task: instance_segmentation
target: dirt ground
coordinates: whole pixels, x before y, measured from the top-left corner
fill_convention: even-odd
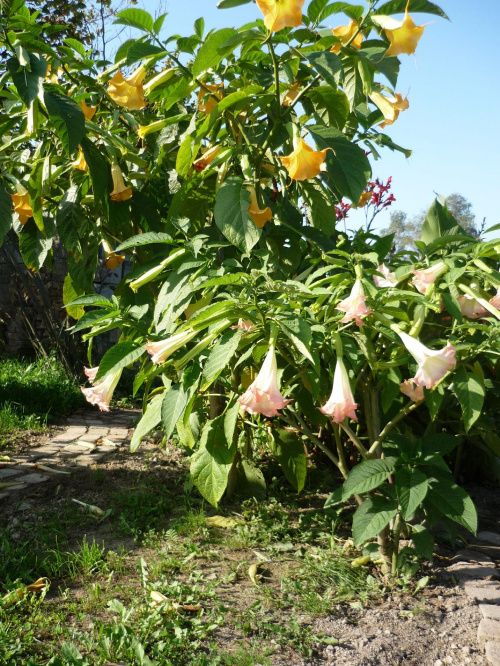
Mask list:
[[[361,604],[355,600],[339,601],[322,615],[301,612],[286,606],[274,608],[269,597],[279,594],[283,574],[295,566],[293,556],[299,548],[293,541],[293,527],[291,527],[292,549],[274,560],[271,549],[263,579],[256,585],[245,575],[227,575],[238,569],[238,565],[254,561],[256,548],[242,544],[237,550],[226,545],[224,534],[207,558],[199,557],[199,565],[208,580],[221,580],[217,593],[233,615],[241,617],[259,602],[269,617],[269,622],[287,626],[292,616],[311,636],[323,636],[322,641],[309,640],[309,654],[305,656],[293,641],[277,641],[267,635],[262,637],[271,654],[268,658],[273,666],[314,666],[326,664],[357,666],[466,666],[484,666],[486,662],[483,651],[477,641],[477,629],[481,618],[477,605],[470,600],[447,571],[455,555],[445,544],[439,544],[433,564],[424,564],[416,578],[429,575],[429,584],[415,594],[410,585],[399,587],[385,584],[375,567],[371,573],[379,582],[379,592]],[[168,530],[181,510],[181,500],[186,494],[186,464],[183,454],[172,446],[163,451],[154,440],[143,444],[136,454],[130,454],[126,446],[121,447],[93,469],[81,470],[69,476],[60,477],[23,492],[0,508],[1,524],[8,527],[11,538],[20,542],[27,537],[35,524],[45,520],[48,514],[55,514],[74,499],[106,509],[112,505],[117,514],[116,498],[120,491],[137,489],[143,481],[168,489],[171,498],[154,526],[155,530]],[[132,570],[136,572],[139,559],[154,556],[154,550],[133,535],[124,535],[111,519],[98,522],[86,519],[72,524],[70,537],[75,543],[84,536],[104,544],[108,550],[127,553],[127,565],[121,575],[124,583]],[[480,512],[480,529],[500,531],[500,491],[474,486],[468,488]],[[228,623],[217,629],[214,636],[222,650],[230,651],[260,642],[260,633],[241,629],[241,623]],[[293,514],[320,508],[326,495],[309,490],[294,507]],[[54,580],[45,603],[60,605],[64,581]],[[44,443],[44,437],[34,437],[22,446],[16,445],[17,452]],[[240,505],[224,506],[225,515],[239,515]],[[73,599],[84,593],[77,583],[72,583]],[[208,516],[217,512],[195,500]],[[202,540],[198,533],[193,533],[193,542],[200,544]],[[179,570],[180,579],[186,575]],[[349,538],[346,530],[342,538]]]

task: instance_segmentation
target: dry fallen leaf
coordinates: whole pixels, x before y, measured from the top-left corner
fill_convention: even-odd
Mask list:
[[[256,585],[258,584],[258,578],[260,578],[260,576],[258,576],[258,564],[252,564],[248,569],[248,574],[251,581]]]
[[[235,527],[239,524],[234,518],[216,515],[206,518],[206,521],[209,525],[225,529],[230,529]]]
[[[45,465],[36,463],[38,464],[33,465],[33,469],[38,469],[53,473],[66,475],[70,475],[70,472],[65,471],[61,470],[57,470]]]
[[[105,515],[105,511],[98,507],[94,505],[88,504],[73,498],[72,501],[81,505],[88,509],[89,512],[95,514],[93,515],[103,516]]]
[[[25,597],[28,592],[32,593],[34,592],[39,593],[45,590],[50,584],[50,579],[43,577],[23,588],[18,588],[6,594],[2,599],[2,604],[5,606],[10,606],[16,603]]]

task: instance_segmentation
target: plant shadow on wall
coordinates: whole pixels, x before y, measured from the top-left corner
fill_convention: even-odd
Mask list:
[[[478,519],[471,501],[454,480],[444,457],[472,442],[490,457],[499,452],[493,414],[484,409],[498,390],[499,273],[500,243],[467,234],[438,199],[431,205],[414,252],[394,253],[392,236],[379,237],[368,229],[349,234],[336,229],[349,206],[386,206],[387,185],[372,180],[370,160],[384,147],[410,154],[383,131],[409,110],[409,101],[396,91],[402,57],[413,54],[430,26],[416,25],[414,14],[421,12],[448,18],[440,8],[426,0],[355,6],[314,1],[281,3],[258,1],[263,17],[241,29],[227,28],[206,33],[201,18],[188,38],[166,38],[164,20],[135,7],[118,13],[117,24],[138,28],[142,35],[121,45],[114,64],[93,59],[83,44],[71,38],[49,52],[37,34],[36,19],[19,1],[8,6],[6,24],[13,32],[3,43],[10,53],[4,80],[10,115],[3,119],[6,161],[0,192],[3,225],[15,228],[23,261],[35,272],[49,257],[56,232],[69,252],[64,303],[85,341],[117,328],[120,340],[88,374],[90,385],[83,390],[88,400],[106,411],[124,369],[137,367],[133,391],[144,390],[144,413],[131,443],[134,452],[146,434],[160,428],[190,456],[191,482],[213,507],[243,487],[263,485],[255,453],[262,447],[277,459],[287,479],[299,493],[306,482],[308,456],[322,452],[346,479],[329,500],[331,507],[353,496],[359,505],[352,520],[356,546],[375,540],[373,557],[395,575],[408,558],[432,555],[433,538],[428,528],[439,522],[451,530],[455,524],[474,533]],[[132,254],[134,267],[109,299],[91,292],[100,245],[110,266]],[[410,554],[398,550],[401,536],[412,543]],[[332,31],[322,26],[327,19],[341,24]]]

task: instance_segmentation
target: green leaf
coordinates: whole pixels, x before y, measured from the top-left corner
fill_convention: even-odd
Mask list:
[[[24,262],[26,266],[37,273],[43,265],[52,246],[53,239],[44,236],[37,227],[33,219],[31,217],[23,227],[19,237],[19,249]]]
[[[13,202],[12,198],[5,188],[0,186],[0,248],[3,243],[5,237],[10,229],[14,219],[14,215]]]
[[[436,198],[428,211],[422,227],[421,236],[421,241],[427,245],[435,241],[445,235],[452,235],[467,236],[466,232],[458,225],[456,220]]]
[[[226,56],[232,52],[232,47],[228,48],[223,48],[224,43],[238,33],[232,28],[225,28],[212,33],[207,37],[197,53],[196,57],[191,69],[192,77],[197,77],[203,73],[210,69],[215,69]]]
[[[355,546],[359,547],[366,541],[378,535],[389,523],[397,515],[398,506],[396,501],[392,500],[388,500],[382,497],[373,497],[363,501],[356,511],[353,517],[353,538]]]
[[[305,53],[301,53],[311,64],[313,69],[316,73],[321,75],[325,82],[336,89],[343,73],[342,61],[338,55],[329,51],[320,51],[322,52]]]
[[[252,461],[245,459],[240,461],[237,480],[238,494],[241,494],[246,497],[255,498],[258,502],[263,501],[266,497],[266,485],[265,478],[262,472]]]
[[[424,557],[430,561],[433,561],[434,540],[433,536],[421,525],[414,525],[412,528],[412,533],[411,538],[413,542],[417,555]]]
[[[314,228],[320,230],[325,234],[330,235],[334,233],[336,225],[336,220],[335,203],[331,194],[319,179],[312,179],[300,182],[300,192],[307,206],[308,219]]]
[[[85,305],[89,305],[103,307],[110,309],[112,309],[116,306],[109,300],[103,296],[99,294],[89,294],[87,295],[83,295],[76,298],[74,300],[65,302],[66,307],[70,306]]]
[[[203,369],[203,376],[200,390],[205,391],[218,377],[222,371],[232,359],[238,347],[241,337],[240,331],[236,330],[226,330],[212,349]]]
[[[304,444],[300,438],[293,432],[278,428],[273,428],[271,432],[273,440],[273,452],[281,466],[287,479],[297,492],[301,492],[305,484],[307,473],[307,459],[304,448]]]
[[[165,243],[169,244],[173,242],[172,238],[169,234],[161,232],[150,232],[136,235],[121,243],[115,250],[117,252],[133,247],[138,247],[144,245],[150,245],[156,243]]]
[[[314,364],[314,360],[310,351],[310,347],[312,336],[310,325],[306,320],[296,316],[283,320],[279,320],[278,323],[283,332],[288,336],[300,353],[304,355],[310,362]]]
[[[130,8],[121,11],[116,14],[117,18],[114,22],[114,24],[120,24],[135,28],[149,33],[153,32],[154,26],[154,22],[153,18],[149,13],[142,9],[136,8]]]
[[[250,204],[250,195],[248,191],[243,185],[243,179],[238,177],[230,177],[223,184],[217,193],[214,214],[216,224],[226,238],[242,252],[248,254],[260,238],[262,230],[257,228],[248,212]]]
[[[128,340],[119,343],[108,350],[104,355],[100,363],[98,372],[96,376],[95,381],[101,380],[108,374],[119,369],[124,368],[134,362],[145,353],[144,344],[132,340]]]
[[[43,57],[37,54],[32,53],[29,55],[30,61],[30,70],[26,67],[21,67],[17,57],[12,57],[7,62],[7,68],[15,85],[20,97],[27,107],[30,107],[33,102],[42,92],[43,81],[47,71],[47,62]]]
[[[426,474],[417,468],[410,469],[406,467],[397,471],[395,475],[395,480],[398,497],[401,508],[401,513],[404,520],[409,520],[417,509],[422,503],[428,491],[428,483]]]
[[[442,292],[440,294],[442,298],[445,309],[460,323],[462,324],[463,318],[458,300],[450,293]]]
[[[420,450],[423,456],[435,455],[436,454],[443,456],[447,455],[453,451],[461,442],[461,438],[457,436],[440,433],[436,434],[426,435],[420,442]]]
[[[84,45],[79,41],[77,39],[71,38],[67,38],[63,41],[82,57],[82,58],[86,58],[86,53]]]
[[[63,303],[69,316],[77,320],[81,319],[85,315],[85,310],[83,306],[75,302],[82,293],[81,289],[74,285],[71,277],[68,273],[65,278],[63,286]]]
[[[89,167],[90,176],[92,181],[95,202],[106,201],[108,195],[110,175],[110,167],[106,158],[92,141],[85,136],[81,142],[81,147],[86,161]]]
[[[384,459],[364,460],[353,468],[349,474],[343,485],[343,499],[345,500],[355,494],[366,493],[376,488],[386,481],[389,475],[393,473],[396,466],[397,458],[393,457],[389,457]]]
[[[132,453],[137,450],[143,437],[160,423],[161,419],[161,410],[164,397],[163,393],[154,396],[152,400],[148,404],[146,410],[134,431],[130,446],[130,450]]]
[[[197,36],[201,39],[203,39],[205,27],[205,21],[203,17],[199,17],[195,22],[194,25],[195,32]]]
[[[167,440],[170,438],[178,421],[181,417],[185,408],[189,400],[189,393],[184,390],[183,385],[181,383],[173,385],[166,393],[163,401],[161,410],[164,433]]]
[[[453,380],[453,390],[462,408],[465,430],[467,433],[481,414],[483,407],[485,394],[483,386],[477,377],[472,373],[467,372],[462,365],[455,373]]]
[[[74,185],[65,193],[59,205],[56,215],[57,232],[63,244],[68,251],[80,256],[81,254],[81,249],[79,236],[79,232],[82,228],[84,223],[84,212],[78,200],[79,187]]]
[[[55,91],[51,91],[46,88],[43,97],[44,103],[51,120],[55,128],[56,134],[61,141],[67,153],[71,155],[82,141],[85,133],[85,118],[83,112],[74,100]]]
[[[155,45],[142,41],[143,37],[133,43],[127,51],[127,65],[131,65],[139,61],[154,55],[155,56],[166,56],[167,52],[163,49]]]
[[[218,10],[219,9],[224,9],[231,8],[242,5],[247,4],[248,4],[253,0],[220,0],[217,5]]]
[[[331,180],[330,186],[341,195],[349,198],[353,203],[357,204],[371,176],[371,169],[369,161],[362,149],[355,144],[347,140],[343,134],[334,128],[328,128],[317,125],[308,128],[314,140],[320,149],[331,148],[327,153],[326,160],[328,174]]]
[[[429,478],[430,487],[425,501],[429,503],[443,515],[463,526],[475,535],[477,531],[477,513],[474,505],[471,499],[465,491],[454,482],[452,477],[445,473],[438,473],[437,470],[433,470],[433,478]]]
[[[343,130],[349,114],[349,102],[345,94],[341,91],[331,86],[320,86],[311,90],[307,95],[314,107],[316,113],[327,126],[333,126],[339,130]]]
[[[449,18],[439,6],[427,0],[410,0],[409,7],[409,12],[418,13],[424,13],[436,15],[449,20]],[[405,12],[407,0],[390,0],[390,1],[381,6],[376,9],[377,14],[393,14]]]

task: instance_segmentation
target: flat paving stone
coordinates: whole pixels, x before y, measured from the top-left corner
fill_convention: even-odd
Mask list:
[[[486,566],[481,564],[460,562],[447,568],[447,572],[459,579],[467,578],[470,579],[485,579],[491,577],[496,578],[500,578],[500,572],[495,566]]]
[[[500,642],[487,642],[485,646],[485,654],[487,662],[492,666],[500,666]]]
[[[14,468],[1,468],[0,471],[0,480],[3,480],[8,479],[13,476],[15,476],[21,473],[21,470]]]
[[[129,434],[129,429],[127,428],[113,427],[114,428],[110,428],[108,437],[128,438]]]
[[[467,595],[475,601],[479,603],[492,604],[500,604],[500,587],[497,585],[487,586],[489,585],[483,585],[479,586],[476,582],[472,583],[467,583],[464,585],[464,589]]]
[[[479,608],[484,618],[500,621],[500,606],[489,604],[479,604]]]
[[[495,546],[500,547],[500,534],[498,533],[487,531],[482,531],[477,534],[477,540]]]
[[[492,562],[492,560],[489,556],[479,552],[475,550],[468,549],[458,550],[452,561],[459,561],[476,562],[482,564],[488,564]]]
[[[478,630],[478,640],[483,642],[488,641],[500,641],[500,622],[496,620],[487,618],[483,618],[480,623]]]
[[[25,483],[33,485],[47,481],[50,477],[40,474],[36,473],[32,473],[19,477],[19,480]]]

